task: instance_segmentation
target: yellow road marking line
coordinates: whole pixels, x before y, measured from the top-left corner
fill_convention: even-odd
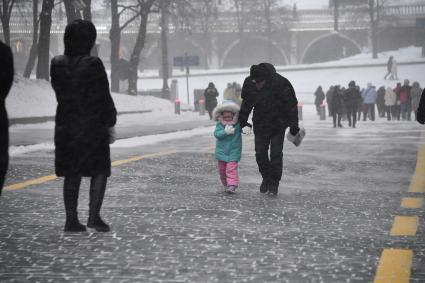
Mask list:
[[[401,207],[406,208],[414,209],[421,208],[423,204],[423,198],[417,198],[405,197],[407,198],[403,198],[401,203]]]
[[[398,283],[407,283],[410,281],[410,277],[413,254],[412,250],[398,249],[384,249],[381,256],[378,266],[377,272],[375,278],[374,283],[387,283],[391,282]]]
[[[391,230],[391,236],[415,236],[418,228],[419,220],[418,216],[396,216]]]
[[[41,184],[46,182],[54,180],[58,178],[56,175],[50,175],[46,176],[34,179],[19,183],[6,186],[5,189],[6,190],[11,190],[9,191],[22,189],[24,188],[33,185]]]
[[[37,185],[41,184],[58,179],[59,178],[55,175],[47,175],[49,176],[45,176],[38,178],[15,184],[7,185],[9,186],[4,187],[4,190],[9,191],[17,190],[25,188],[32,185]],[[127,159],[119,160],[118,160],[111,162],[111,166],[115,167],[116,166],[122,165],[128,163],[137,161],[148,158],[162,156],[172,154],[178,152],[176,151],[164,151],[166,152],[161,152],[132,157]]]

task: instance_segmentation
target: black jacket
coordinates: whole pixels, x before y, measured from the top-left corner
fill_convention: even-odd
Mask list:
[[[239,121],[242,127],[247,126],[247,121],[252,109],[254,109],[253,116],[254,131],[256,134],[267,133],[276,129],[283,129],[287,127],[298,127],[298,102],[293,88],[290,82],[285,78],[277,73],[273,65],[266,63],[260,63],[265,65],[269,72],[266,82],[263,88],[258,90],[251,77],[247,77],[243,84],[241,96],[243,100],[242,103],[239,116]]]
[[[9,124],[8,122],[8,118],[5,106],[5,100],[9,92],[12,85],[14,73],[13,60],[13,56],[11,50],[8,46],[4,44],[0,40],[0,194],[7,169],[8,165],[8,144],[9,146],[8,129]]]
[[[217,105],[217,98],[219,94],[216,88],[214,87],[209,87],[204,91],[205,103],[205,107],[208,111],[212,111]]]
[[[417,112],[417,121],[421,124],[425,124],[425,89],[424,89],[421,96],[419,106]]]
[[[56,94],[57,103],[55,134],[55,167],[57,176],[69,176],[73,175],[92,176],[103,174],[110,176],[111,172],[109,140],[109,128],[115,125],[117,113],[110,93],[108,79],[102,61],[98,58],[85,55],[79,56],[71,56],[61,55],[53,58],[51,64],[51,82]]]
[[[353,108],[357,108],[360,103],[362,100],[362,98],[359,90],[354,86],[355,87],[351,86],[349,88],[345,90],[344,97],[344,102],[346,106],[346,107],[351,109]]]

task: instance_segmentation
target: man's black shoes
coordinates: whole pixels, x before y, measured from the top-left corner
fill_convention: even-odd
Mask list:
[[[264,178],[260,186],[260,193],[267,193],[268,191],[268,184],[267,180],[264,180]]]

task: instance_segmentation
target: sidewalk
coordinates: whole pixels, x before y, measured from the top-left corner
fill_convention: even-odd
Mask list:
[[[200,127],[214,125],[215,123],[207,118],[207,116],[201,116],[197,113],[189,113],[190,117],[186,118],[181,116],[165,116],[161,118],[157,118],[156,121],[152,121],[152,117],[149,117],[149,113],[140,111],[137,113],[119,113],[118,121],[116,128],[117,139],[123,139],[127,138],[161,134],[192,129]],[[46,122],[38,124],[17,125],[10,127],[10,146],[22,146],[53,142],[54,132],[54,123],[51,119]],[[28,121],[34,121],[33,118],[28,118]]]

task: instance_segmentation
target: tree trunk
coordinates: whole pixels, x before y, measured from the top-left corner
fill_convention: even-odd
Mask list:
[[[141,20],[135,45],[130,59],[129,66],[129,82],[128,93],[136,95],[138,90],[137,89],[138,70],[138,66],[140,61],[140,54],[145,45],[147,25],[148,16],[150,8],[145,10],[140,14]]]
[[[375,0],[369,0],[369,5],[370,25],[370,35],[371,39],[372,55],[373,59],[374,59],[378,58],[377,45],[377,20],[378,16],[375,17]],[[376,8],[376,13],[378,13],[378,8],[379,10],[378,4]]]
[[[38,43],[38,27],[39,29],[38,22],[38,0],[33,0],[33,37],[32,44],[29,55],[25,70],[23,75],[25,78],[29,78],[31,74],[35,64],[35,61],[37,57],[37,53],[38,47],[37,49]]]
[[[169,70],[168,55],[168,28],[169,4],[170,4],[169,0],[162,0],[161,3],[161,38],[162,60],[162,75],[163,79],[162,94],[164,98],[169,98],[169,94],[170,94],[169,90],[168,81]]]
[[[79,18],[78,15],[78,13],[75,8],[72,4],[72,0],[63,0],[65,8],[67,18],[67,22],[68,24],[74,20]]]
[[[7,20],[2,17],[1,22],[2,22],[3,34],[5,45],[6,43],[9,47],[10,45],[10,29],[9,20]]]
[[[3,32],[4,41],[9,47],[10,45],[10,19],[12,10],[15,3],[15,0],[3,0],[0,7],[0,15]]]
[[[51,14],[52,16],[52,11],[54,4],[54,0],[43,0],[42,9],[40,16],[40,32],[38,48],[38,61],[36,75],[37,79],[44,79],[49,80],[49,61],[50,39],[50,34],[52,19]]]
[[[92,21],[91,6],[91,0],[85,0],[86,7],[83,11],[83,16],[84,20]]]
[[[272,27],[271,18],[271,0],[266,0],[264,6],[265,4],[265,9],[266,29],[268,42],[267,45],[267,54],[268,62],[273,62],[273,55],[272,42],[271,25]]]
[[[111,69],[111,91],[115,92],[119,92],[119,79],[118,72],[119,56],[120,38],[121,34],[120,33],[119,20],[118,7],[117,0],[111,0],[110,5],[111,3],[111,27],[110,31],[111,51],[110,59]]]

